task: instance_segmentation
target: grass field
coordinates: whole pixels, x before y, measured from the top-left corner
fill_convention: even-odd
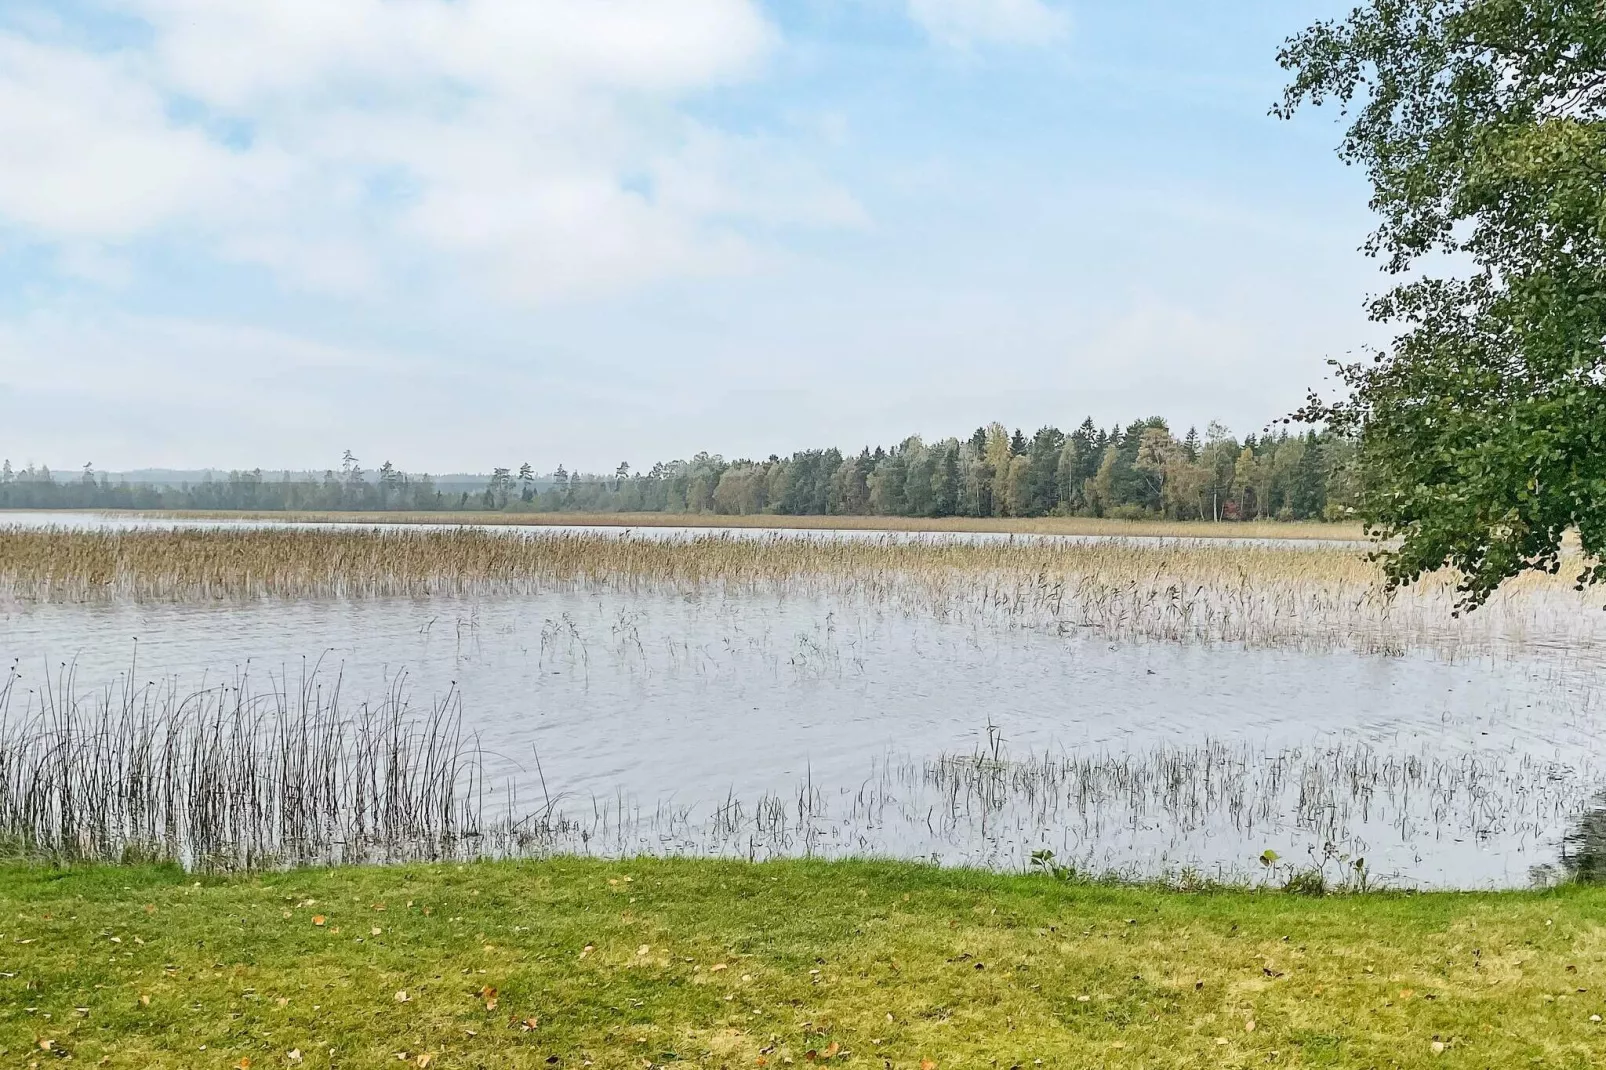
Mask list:
[[[1606,1057],[1606,890],[1307,898],[1279,892],[1180,893],[875,863],[556,862],[317,870],[209,880],[162,868],[0,868],[0,1065],[151,1067],[457,1067],[842,1066],[895,1067],[1599,1066]]]
[[[1361,525],[1354,523],[1283,522],[1132,521],[1069,517],[1019,518],[917,518],[890,516],[818,516],[682,514],[670,513],[388,512],[298,512],[174,511],[137,514],[172,519],[230,519],[312,523],[571,526],[638,527],[749,528],[939,532],[970,532],[1147,537],[1361,540],[1365,538]]]

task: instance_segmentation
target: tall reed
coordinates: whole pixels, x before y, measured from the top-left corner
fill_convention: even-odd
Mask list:
[[[421,713],[410,709],[400,681],[378,702],[343,708],[340,679],[307,672],[290,688],[282,680],[264,687],[249,677],[183,694],[173,684],[135,684],[132,672],[104,690],[80,695],[70,668],[37,690],[25,691],[14,669],[0,688],[0,843],[16,854],[71,860],[163,859],[201,868],[243,868],[325,861],[357,861],[447,857],[482,835],[483,776],[477,747],[460,730],[460,699],[453,693]]]
[[[1377,567],[1355,549],[1210,543],[1067,542],[1026,539],[968,542],[949,538],[708,535],[674,539],[589,532],[494,532],[465,529],[268,529],[131,531],[27,530],[0,527],[0,600],[74,602],[116,600],[227,601],[275,599],[530,595],[553,590],[830,597],[896,612],[975,616],[1011,626],[1091,631],[1117,638],[1351,649],[1388,654],[1423,647],[1478,654],[1506,644],[1575,650],[1602,642],[1601,594],[1572,590],[1572,576],[1530,575],[1512,584],[1475,615],[1455,621],[1455,577],[1435,575],[1404,592],[1386,596]]]

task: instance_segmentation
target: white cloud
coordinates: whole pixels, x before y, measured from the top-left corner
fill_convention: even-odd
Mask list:
[[[206,209],[209,202],[244,183],[247,176],[228,151],[195,130],[176,128],[166,118],[164,97],[120,57],[96,57],[0,35],[0,214],[54,236],[119,240],[184,214]]]
[[[909,13],[933,38],[951,46],[966,47],[976,44],[1042,45],[1060,38],[1069,30],[1065,14],[1041,0],[908,0]]]
[[[436,275],[530,300],[612,288],[647,279],[744,267],[756,256],[743,225],[833,225],[862,218],[862,209],[825,174],[775,165],[789,156],[758,135],[733,135],[692,119],[683,106],[688,96],[758,76],[777,43],[776,32],[751,0],[278,0],[104,0],[148,25],[148,45],[97,53],[0,32],[0,219],[47,241],[117,244],[172,230],[200,239],[225,258],[266,265],[291,284],[340,292],[373,289],[386,281],[386,263],[433,264]]]

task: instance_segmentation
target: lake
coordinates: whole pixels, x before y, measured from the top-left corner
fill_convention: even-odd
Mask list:
[[[558,840],[543,849],[611,853],[882,855],[1019,870],[1041,849],[1093,873],[1257,879],[1268,848],[1288,863],[1326,860],[1334,873],[1361,857],[1376,880],[1411,887],[1505,887],[1553,877],[1568,840],[1605,785],[1595,650],[1539,643],[1474,655],[1291,648],[1231,642],[1168,642],[979,613],[951,614],[843,593],[574,589],[470,596],[0,604],[0,653],[15,675],[13,717],[49,686],[96,691],[127,677],[197,688],[246,677],[261,686],[295,686],[310,676],[356,703],[401,687],[421,708],[446,695],[460,696],[463,721],[484,748],[488,783],[523,800],[551,800],[565,818]],[[131,524],[66,514],[32,514],[29,525]],[[886,538],[885,533],[809,531],[788,538]],[[641,529],[631,537],[693,539],[684,529]],[[1339,551],[1288,539],[1289,554]]]

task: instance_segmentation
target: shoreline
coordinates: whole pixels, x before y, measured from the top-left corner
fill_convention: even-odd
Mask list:
[[[745,515],[649,513],[444,512],[335,512],[59,509],[0,510],[0,526],[7,515],[51,514],[209,521],[275,521],[300,524],[415,524],[447,527],[476,526],[739,529],[875,531],[921,533],[978,533],[1120,537],[1261,540],[1368,541],[1359,524],[1298,521],[1208,521],[1126,520],[1068,517],[1016,518],[920,518],[885,516]]]

